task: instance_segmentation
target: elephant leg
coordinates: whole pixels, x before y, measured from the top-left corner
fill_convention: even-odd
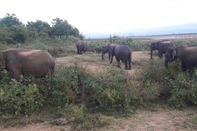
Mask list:
[[[108,52],[109,62],[111,57],[111,56]]]
[[[161,60],[162,56],[162,52],[161,51],[157,52],[159,53],[159,57]]]
[[[183,63],[182,61],[181,68],[184,73],[187,69],[187,67],[184,63],[184,61]]]
[[[127,62],[128,64],[128,68],[126,69],[131,70],[131,61],[128,60]]]
[[[131,64],[132,62],[133,61],[129,60],[129,70],[131,70],[132,66]]]
[[[18,82],[20,79],[21,74],[22,76],[21,70],[20,70],[17,68],[13,67],[9,67],[9,72],[10,78],[15,78]]]
[[[116,58],[117,63],[117,67],[120,68],[120,59]]]
[[[128,64],[127,61],[128,60],[124,61],[125,66],[125,70],[129,69],[128,68]]]
[[[125,70],[131,70],[131,61],[127,60],[125,62]]]
[[[86,51],[85,46],[83,49],[84,54]]]
[[[113,60],[113,54],[111,57],[110,64],[112,64]]]

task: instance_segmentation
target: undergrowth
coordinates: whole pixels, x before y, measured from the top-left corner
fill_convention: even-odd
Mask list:
[[[14,80],[9,81],[7,72],[1,74],[0,91],[0,113],[2,117],[0,120],[2,124],[4,120],[9,120],[19,115],[27,115],[32,112],[37,111],[41,109],[46,106],[49,107],[63,110],[70,105],[74,105],[78,104],[82,106],[73,108],[73,117],[75,117],[76,122],[82,122],[87,121],[86,112],[111,112],[115,111],[128,112],[133,112],[137,106],[141,104],[140,98],[138,96],[137,91],[133,89],[134,84],[131,84],[127,78],[124,70],[117,71],[110,69],[105,73],[98,76],[92,75],[76,64],[74,67],[69,67],[65,69],[61,69],[57,71],[52,79],[47,78],[43,79],[28,78],[18,82]]]
[[[90,130],[94,127],[98,128],[108,124],[110,124],[106,121],[102,121],[100,118],[101,114],[114,115],[118,113],[132,113],[140,107],[144,107],[148,104],[155,103],[160,103],[168,105],[174,108],[184,108],[193,106],[197,107],[197,72],[195,69],[194,73],[188,72],[182,72],[180,64],[174,62],[170,63],[168,69],[165,68],[163,59],[158,59],[154,60],[144,60],[137,63],[133,66],[138,66],[139,70],[135,72],[137,76],[130,78],[125,70],[120,69],[116,70],[109,67],[107,71],[101,73],[96,76],[90,73],[84,68],[79,66],[77,62],[74,66],[68,67],[64,69],[57,69],[54,76],[52,79],[46,78],[42,79],[28,78],[24,78],[22,81],[10,80],[7,72],[5,71],[0,73],[0,116],[1,114],[0,122],[2,126],[6,122],[21,116],[25,116],[42,110],[46,107],[54,110],[52,114],[56,117],[64,117],[68,119],[74,118],[74,120],[68,122],[74,127],[79,130],[82,129]],[[63,40],[63,38],[58,38],[53,42],[57,42],[55,45],[50,42],[42,42],[38,41],[32,44],[31,42],[27,47],[21,44],[22,48],[35,48],[47,50],[55,57],[57,57],[63,54],[67,53],[71,56],[75,51],[75,46],[74,41],[78,40],[74,38],[70,38],[70,42]],[[90,51],[101,52],[101,47],[111,41],[105,39],[101,41],[97,40],[88,40],[88,50]],[[115,42],[121,42],[130,46],[135,50],[148,50],[148,45],[135,44],[137,42],[129,38],[118,41],[122,38],[117,37]],[[50,46],[51,43],[54,46]]]

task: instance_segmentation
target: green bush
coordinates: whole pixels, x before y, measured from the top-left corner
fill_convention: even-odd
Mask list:
[[[164,80],[165,85],[164,88],[166,87],[169,89],[170,93],[170,97],[168,101],[169,104],[174,106],[177,107],[195,106],[197,105],[197,72],[195,69],[194,73],[191,74],[191,72],[189,73],[188,71],[184,72],[181,71],[180,65],[178,65],[178,71],[176,71],[176,75],[175,74],[175,73],[172,75],[168,75]],[[175,72],[174,70],[171,69],[172,72]],[[171,72],[168,74],[172,74]]]
[[[157,61],[153,61],[152,60],[151,65],[147,66],[146,67],[141,73],[142,79],[142,83],[140,84],[144,87],[142,90],[142,95],[145,101],[151,97],[156,98],[164,98],[165,101],[170,105],[177,107],[196,106],[197,104],[197,70],[193,73],[189,72],[190,71],[182,72],[181,68],[181,64],[179,63],[174,62],[170,63],[168,69],[166,69],[163,65],[159,64],[162,62]],[[160,99],[161,101],[164,99]]]
[[[41,79],[35,79],[27,78],[20,82],[13,80],[8,83],[10,84],[5,84],[5,82],[1,82],[0,87],[0,95],[1,100],[0,107],[0,112],[11,114],[25,114],[31,111],[39,110],[42,106],[63,107],[68,105],[71,103],[83,103],[91,109],[114,110],[126,110],[135,105],[139,99],[137,92],[133,89],[132,85],[127,79],[125,71],[121,70],[118,72],[114,70],[110,70],[105,74],[98,76],[94,76],[85,71],[84,69],[76,65],[76,66],[63,69],[57,71],[54,78],[50,79],[49,78]]]
[[[119,71],[111,69],[113,70],[108,70],[108,72],[106,74],[100,75],[101,76],[97,79],[96,79],[91,88],[89,97],[87,98],[86,105],[89,107],[94,109],[95,111],[96,109],[103,110],[126,110],[133,106],[140,104],[139,101],[138,95],[134,88],[133,87],[132,83],[131,83],[127,80],[125,71],[123,70],[121,70]]]
[[[13,79],[13,80],[10,81],[9,84],[1,84],[0,87],[1,92],[0,95],[1,104],[0,109],[1,112],[15,114],[27,113],[30,111],[36,110],[42,107],[42,101],[40,98],[39,91],[36,85],[37,84],[31,84],[25,85]]]
[[[155,60],[148,61],[146,64],[144,64],[142,68],[143,68],[143,71],[141,73],[141,77],[143,82],[149,81],[154,83],[155,82],[162,82],[162,78],[163,80],[162,76],[164,69],[165,71],[164,63],[162,59],[159,59],[155,61]]]

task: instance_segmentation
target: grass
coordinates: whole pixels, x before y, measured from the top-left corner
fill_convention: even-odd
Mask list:
[[[138,113],[138,111],[143,112],[142,109],[147,110],[151,107],[163,105],[169,107],[174,104],[173,108],[187,108],[191,106],[195,106],[195,97],[182,96],[180,100],[180,92],[175,92],[179,84],[178,81],[185,80],[188,76],[178,71],[175,73],[176,69],[173,64],[169,66],[171,68],[167,71],[164,66],[164,59],[159,59],[156,52],[154,55],[154,60],[150,60],[150,52],[148,47],[152,40],[137,39],[133,39],[130,45],[133,49],[132,63],[132,70],[128,71],[123,70],[124,66],[120,69],[116,67],[116,60],[110,65],[108,60],[103,61],[101,58],[100,48],[104,45],[108,43],[109,39],[97,40],[87,40],[89,47],[89,51],[81,55],[77,55],[74,41],[63,41],[58,39],[55,44],[52,42],[41,42],[29,43],[19,46],[22,48],[44,49],[49,51],[56,59],[55,76],[52,80],[46,79],[43,81],[35,81],[34,79],[25,83],[19,83],[13,82],[8,84],[8,74],[5,72],[0,74],[1,81],[0,82],[1,105],[0,112],[1,116],[0,120],[0,124],[6,126],[26,125],[33,123],[45,122],[53,125],[52,121],[59,118],[66,118],[66,119],[73,130],[102,130],[103,128],[107,130],[114,129],[120,129],[126,125],[128,126],[127,122],[127,118],[131,121],[139,124],[141,120],[140,115],[137,120],[132,116]],[[195,76],[194,79],[186,79],[192,86],[195,86]],[[151,125],[146,129],[158,129]],[[16,97],[18,99],[18,103],[12,99],[8,99]],[[195,116],[193,119],[193,126],[195,126]],[[185,104],[185,101],[190,101],[189,105]],[[131,129],[136,127],[130,123]],[[194,40],[188,40],[188,42],[193,41],[192,43],[197,42]],[[12,90],[14,86],[17,87],[16,90]],[[182,40],[177,40],[175,40],[181,43]],[[180,89],[186,92],[188,91],[183,89],[185,88]],[[31,104],[36,101],[38,104]],[[19,94],[14,94],[17,90]],[[26,113],[20,111],[24,109]],[[169,90],[171,86],[173,90]],[[195,96],[192,92],[187,92],[190,93]],[[17,109],[13,108],[17,105]],[[195,93],[196,90],[191,90]],[[178,75],[181,77],[174,77]],[[142,52],[136,52],[140,50]],[[125,41],[125,39],[120,41]],[[6,92],[8,96],[5,95]]]

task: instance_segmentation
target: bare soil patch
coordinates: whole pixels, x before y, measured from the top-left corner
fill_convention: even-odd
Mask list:
[[[101,116],[106,118],[102,118],[102,119],[106,119],[110,121],[110,125],[105,126],[94,130],[101,131],[192,131],[197,130],[197,126],[193,123],[193,115],[194,117],[197,112],[193,109],[189,109],[179,110],[164,108],[158,107],[152,107],[152,109],[146,109],[148,110],[141,109],[137,111],[137,113],[131,115],[125,118],[126,117],[120,118],[115,118],[111,116]],[[70,125],[52,125],[48,123],[40,123],[36,124],[30,124],[25,126],[13,127],[6,128],[0,127],[0,131],[71,131],[73,130]]]

